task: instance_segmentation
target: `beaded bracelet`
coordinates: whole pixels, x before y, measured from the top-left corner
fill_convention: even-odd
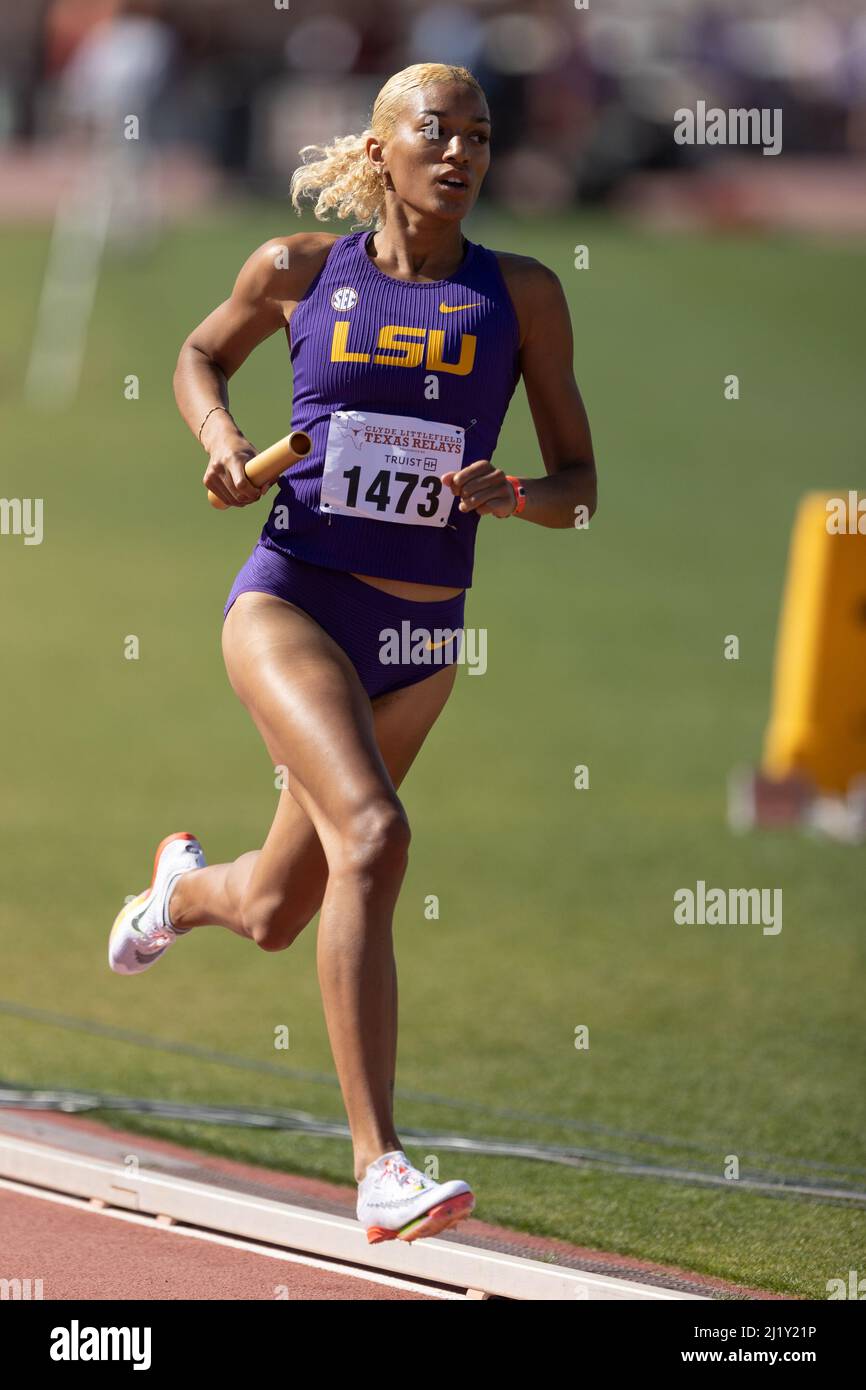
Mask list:
[[[200,427],[198,434],[198,439],[200,443],[202,442],[201,438],[204,427],[211,414],[218,410],[224,410],[228,413],[230,413],[226,407],[220,404],[212,408],[206,415]]]

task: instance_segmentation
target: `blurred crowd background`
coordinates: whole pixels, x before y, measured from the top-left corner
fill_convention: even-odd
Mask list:
[[[0,18],[0,164],[8,175],[0,212],[38,210],[84,144],[118,129],[117,116],[140,115],[142,141],[175,171],[176,207],[229,187],[258,194],[283,196],[300,147],[364,127],[374,95],[388,74],[414,61],[460,62],[472,68],[487,91],[494,116],[494,162],[485,198],[519,212],[543,212],[579,203],[619,205],[704,221],[816,221],[862,230],[863,163],[866,158],[866,15],[859,0],[656,0],[592,0],[588,10],[577,10],[572,0],[443,0],[123,0],[8,0]],[[728,150],[674,143],[674,112],[701,99],[716,107],[783,107],[785,175],[757,149]]]

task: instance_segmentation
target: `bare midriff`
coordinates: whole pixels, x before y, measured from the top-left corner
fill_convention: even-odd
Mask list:
[[[355,573],[354,577],[394,595],[409,600],[421,602],[434,602],[455,597],[463,592],[462,588],[457,588],[386,579]]]

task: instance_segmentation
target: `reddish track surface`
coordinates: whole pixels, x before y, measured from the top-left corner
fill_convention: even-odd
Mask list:
[[[294,1262],[183,1235],[164,1227],[148,1226],[0,1187],[0,1279],[40,1279],[45,1300],[219,1300],[431,1300],[437,1296]],[[143,1167],[353,1217],[357,1190],[208,1156],[176,1144],[126,1133],[82,1117],[0,1109],[0,1133],[73,1151],[104,1161],[122,1162],[125,1155],[135,1154]],[[742,1298],[774,1299],[780,1296],[667,1267],[499,1228],[470,1218],[440,1238],[538,1259],[552,1256],[565,1265],[707,1295],[734,1294]],[[359,1227],[359,1263],[363,1263],[366,1244]]]
[[[149,1228],[47,1201],[0,1190],[0,1228],[3,1232],[2,1278],[40,1279],[45,1300],[313,1300],[431,1300],[429,1296],[395,1288],[174,1234],[170,1229]]]

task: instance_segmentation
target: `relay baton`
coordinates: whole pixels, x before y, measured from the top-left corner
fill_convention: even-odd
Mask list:
[[[261,489],[274,481],[292,464],[307,456],[311,449],[311,438],[305,431],[295,430],[288,435],[246,462],[244,471],[248,480]],[[222,510],[228,509],[228,505],[208,489],[208,500],[213,507]]]

